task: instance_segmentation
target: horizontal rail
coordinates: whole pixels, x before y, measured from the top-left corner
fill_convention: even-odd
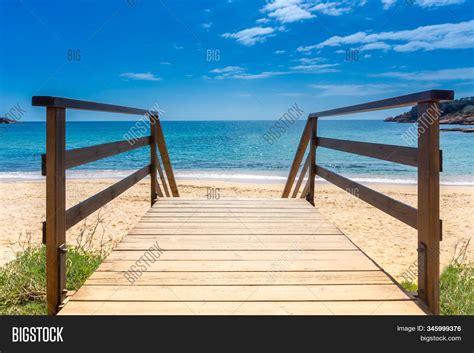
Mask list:
[[[66,230],[70,228],[121,194],[141,180],[149,174],[151,166],[148,165],[109,187],[84,201],[72,207],[66,211]]]
[[[318,112],[309,114],[309,117],[324,117],[357,113],[371,111],[396,108],[400,107],[416,105],[420,102],[431,101],[446,101],[454,99],[454,91],[448,90],[428,90],[430,91],[425,91],[401,96],[360,104]]]
[[[116,113],[138,115],[143,115],[147,114],[158,117],[159,113],[155,111],[110,104],[100,103],[66,98],[49,96],[32,96],[32,106],[39,106],[59,108],[68,108],[73,109],[95,111]]]
[[[318,147],[322,147],[345,152],[388,161],[416,167],[418,166],[418,149],[411,147],[381,144],[361,142],[355,141],[318,137]]]
[[[119,154],[140,148],[145,146],[150,145],[150,136],[146,136],[135,140],[133,145],[130,140],[125,140],[108,143],[69,150],[65,152],[65,169],[69,169],[75,167]],[[46,176],[46,171],[45,167],[46,163],[46,154],[42,154],[42,175]]]
[[[406,224],[416,229],[417,229],[417,209],[413,207],[391,198],[378,192],[328,170],[318,165],[316,167],[316,174],[328,181],[341,188],[382,211],[396,218]]]

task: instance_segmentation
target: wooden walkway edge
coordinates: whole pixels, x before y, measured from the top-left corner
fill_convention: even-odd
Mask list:
[[[206,200],[176,198],[159,200],[119,244],[98,269],[67,302],[58,314],[65,315],[107,315],[111,314],[130,315],[285,315],[289,314],[330,315],[334,314],[365,315],[423,315],[424,311],[376,264],[345,235],[306,201],[301,199],[264,199]],[[136,270],[132,279],[129,272],[132,268]]]

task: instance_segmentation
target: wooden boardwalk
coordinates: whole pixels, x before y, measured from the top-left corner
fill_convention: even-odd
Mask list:
[[[88,315],[121,314],[155,314],[162,315],[223,314],[228,315],[271,314],[424,314],[416,302],[397,286],[391,278],[334,225],[303,199],[271,199],[206,200],[171,198],[159,200],[121,242],[100,267],[67,302],[59,314],[84,314]],[[123,274],[153,247],[154,261],[147,262],[141,275],[133,284]]]

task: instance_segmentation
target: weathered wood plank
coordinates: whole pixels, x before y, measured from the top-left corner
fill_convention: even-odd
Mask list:
[[[32,96],[32,106],[39,106],[61,108],[68,108],[81,110],[85,110],[106,112],[139,115],[153,115],[158,116],[158,112],[149,110],[134,108],[129,107],[95,102],[50,96]]]
[[[369,258],[361,252],[356,250],[352,251],[300,251],[295,243],[294,247],[284,251],[171,251],[163,252],[156,250],[161,253],[159,259],[164,261],[171,260],[222,260],[243,261],[247,260],[264,261],[280,261],[323,260],[346,260],[363,262],[368,264],[368,266],[375,266]],[[114,251],[109,255],[105,261],[127,261],[139,259],[143,254],[141,251]]]
[[[392,284],[393,282],[381,271],[334,271],[332,270],[327,272],[323,271],[294,271],[290,272],[276,271],[272,272],[270,276],[267,271],[257,272],[180,272],[179,275],[174,272],[143,272],[141,276],[132,284],[136,286],[143,286],[160,284],[165,286],[172,285],[273,285],[320,285],[331,284],[335,285],[344,284]],[[124,276],[124,272],[114,272],[110,271],[104,272],[95,272],[86,282],[86,285],[131,285],[128,279]],[[345,254],[350,254],[353,252],[345,252]],[[264,254],[267,252],[260,252],[259,253]]]
[[[145,177],[150,173],[150,164],[104,190],[82,202],[72,207],[66,211],[66,229],[70,228],[95,211],[117,197]]]
[[[119,314],[126,315],[424,315],[423,311],[412,301],[345,301],[337,302],[333,301],[311,302],[206,302],[125,302],[82,301],[72,301],[61,311],[61,315],[115,315]]]
[[[179,193],[175,179],[174,173],[172,167],[165,141],[164,135],[162,129],[160,120],[157,120],[156,125],[155,123],[157,143],[161,158],[167,177],[167,178],[173,197],[179,197]]]
[[[66,116],[64,108],[48,108],[46,120],[46,150],[49,157],[46,163],[46,170],[47,174],[46,183],[46,262],[47,284],[47,306],[48,314],[52,315],[56,314],[58,307],[62,302],[65,295],[66,281],[65,256],[60,256],[60,246],[66,243],[66,224],[65,203],[66,197],[65,174]]]
[[[188,301],[253,302],[260,301],[264,302],[279,301],[303,301],[312,302],[349,300],[353,301],[370,300],[409,300],[411,299],[394,284],[386,285],[336,285],[314,286],[310,285],[302,286],[148,286],[144,291],[143,287],[127,286],[82,286],[70,301],[85,301],[89,300],[100,301],[125,301],[129,302],[152,301]]]
[[[309,117],[324,117],[357,113],[371,111],[386,109],[399,108],[397,107],[412,106],[418,104],[418,102],[433,101],[448,101],[454,99],[454,91],[448,90],[430,90],[421,92],[395,97],[380,100],[367,103],[360,104],[324,111],[310,114]]]
[[[416,167],[418,166],[418,152],[417,148],[402,146],[362,142],[336,139],[319,137],[318,140],[318,146],[331,149],[369,157]]]
[[[282,194],[282,198],[288,198],[289,194],[291,190],[296,176],[299,169],[306,150],[310,139],[311,133],[311,124],[309,119],[308,119],[305,126],[298,146],[296,152],[286,183]]]
[[[296,184],[295,185],[292,195],[292,198],[296,198],[298,194],[299,190],[307,172],[308,172],[310,157],[309,153],[302,168]]]
[[[151,115],[149,119],[150,123],[150,177],[151,181],[150,186],[151,188],[150,192],[150,196],[151,206],[153,206],[157,200],[158,196],[163,197],[157,178],[157,167],[158,169],[157,160],[157,153],[156,148],[157,138],[156,127],[157,117],[152,116]]]
[[[102,144],[87,147],[68,150],[65,153],[65,168],[68,169],[99,160],[146,146],[150,144],[150,136],[146,136],[135,140],[125,140]],[[43,168],[46,164],[46,154],[42,154],[42,172],[42,176],[46,175],[46,169]]]
[[[311,123],[311,135],[310,139],[309,162],[308,185],[308,189],[306,193],[306,199],[310,204],[314,206],[315,188],[316,166],[316,161],[317,137],[317,129],[318,117],[314,117],[310,119]]]
[[[417,227],[417,209],[380,193],[344,177],[330,171],[318,165],[316,170],[318,175],[337,186],[349,192],[364,201],[401,221],[406,224],[416,229]]]
[[[439,282],[440,262],[439,264],[441,232],[439,219],[440,215],[439,206],[440,202],[439,179],[440,166],[439,143],[439,122],[440,110],[437,102],[418,103],[418,149],[419,153],[418,182],[418,217],[417,221],[418,233],[418,249],[419,253],[418,270],[418,282],[419,296],[428,306],[435,315],[439,314]]]

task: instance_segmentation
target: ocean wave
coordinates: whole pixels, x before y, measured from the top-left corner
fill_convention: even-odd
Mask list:
[[[284,183],[287,178],[287,173],[270,173],[263,171],[206,171],[176,170],[175,175],[178,180],[202,180],[229,181],[255,183]],[[132,174],[136,170],[74,170],[66,172],[66,178],[71,179],[120,179]],[[360,175],[344,175],[348,178],[356,182],[373,184],[393,184],[416,185],[417,180],[412,178],[404,178],[399,175],[388,177]],[[0,172],[0,181],[34,181],[43,180],[46,178],[39,172]],[[472,176],[445,176],[441,178],[441,185],[452,186],[474,186],[474,181]],[[316,182],[323,182],[323,179],[317,177]]]

